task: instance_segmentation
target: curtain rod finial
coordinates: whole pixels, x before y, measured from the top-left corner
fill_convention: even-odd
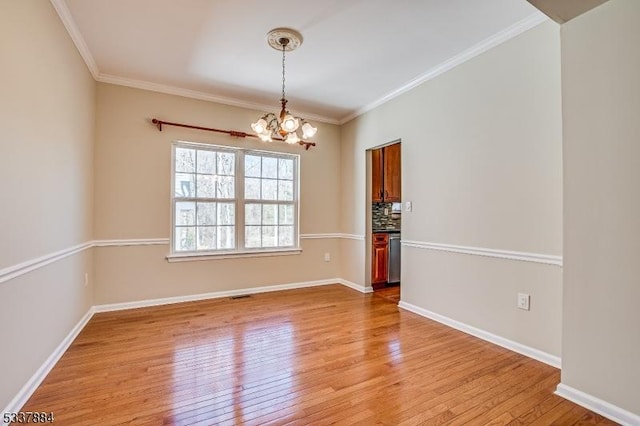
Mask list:
[[[159,131],[162,131],[162,126],[163,122],[155,118],[153,118],[152,121],[152,123],[156,125]]]

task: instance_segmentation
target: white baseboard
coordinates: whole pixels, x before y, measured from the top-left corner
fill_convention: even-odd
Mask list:
[[[79,321],[34,374],[25,384],[18,393],[8,405],[2,413],[11,412],[19,412],[22,407],[27,401],[50,372],[88,322],[93,317],[94,311],[92,306],[83,317]]]
[[[173,297],[92,306],[47,359],[27,382],[8,405],[3,412],[18,412],[35,391],[66,351],[95,313],[115,311],[185,302],[228,297],[246,294],[253,294],[335,284],[340,284],[364,293],[369,293],[373,291],[371,287],[365,287],[343,279],[337,278],[320,280],[250,288]]]
[[[399,301],[398,307],[438,322],[479,338],[534,359],[557,368],[561,368],[561,358],[539,350],[474,327],[433,312],[403,301]]]
[[[640,415],[635,414],[614,405],[610,403],[566,385],[561,382],[556,389],[555,394],[561,397],[571,401],[588,409],[624,426],[636,426],[640,425]]]
[[[119,303],[98,305],[94,306],[95,312],[107,312],[171,304],[229,297],[248,294],[255,294],[269,292],[295,289],[333,284],[341,284],[341,279],[326,279],[321,280],[293,283],[269,286],[256,287],[233,290],[205,293],[190,295],[161,298]]]
[[[362,286],[353,282],[343,279],[337,279],[337,282],[345,286],[353,289],[358,291],[362,293],[372,293],[374,289],[370,286]]]
[[[137,308],[216,298],[227,297],[244,294],[252,294],[334,284],[343,284],[341,279],[321,280],[277,285],[208,293],[202,294],[155,299],[121,303],[92,306],[51,354],[11,401],[2,413],[9,412],[18,412],[31,396],[53,368],[95,313],[114,311]]]

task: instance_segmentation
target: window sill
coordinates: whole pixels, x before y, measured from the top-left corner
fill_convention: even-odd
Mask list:
[[[291,248],[286,249],[263,251],[247,251],[235,252],[213,253],[209,252],[203,253],[198,253],[170,254],[166,256],[166,260],[171,263],[176,262],[202,261],[207,260],[229,259],[236,258],[270,257],[276,256],[297,255],[302,253],[302,248]]]

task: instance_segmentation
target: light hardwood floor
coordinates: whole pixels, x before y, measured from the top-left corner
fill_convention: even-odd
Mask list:
[[[53,412],[58,425],[172,424],[383,424],[387,425],[536,424],[545,425],[614,424],[596,414],[552,394],[559,380],[559,370],[400,309],[388,298],[374,294],[364,295],[340,285],[258,294],[241,300],[217,299],[95,315],[22,410]]]

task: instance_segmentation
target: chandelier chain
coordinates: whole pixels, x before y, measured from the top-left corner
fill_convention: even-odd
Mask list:
[[[286,44],[283,44],[282,49],[282,98],[284,101],[285,97],[285,52]]]

